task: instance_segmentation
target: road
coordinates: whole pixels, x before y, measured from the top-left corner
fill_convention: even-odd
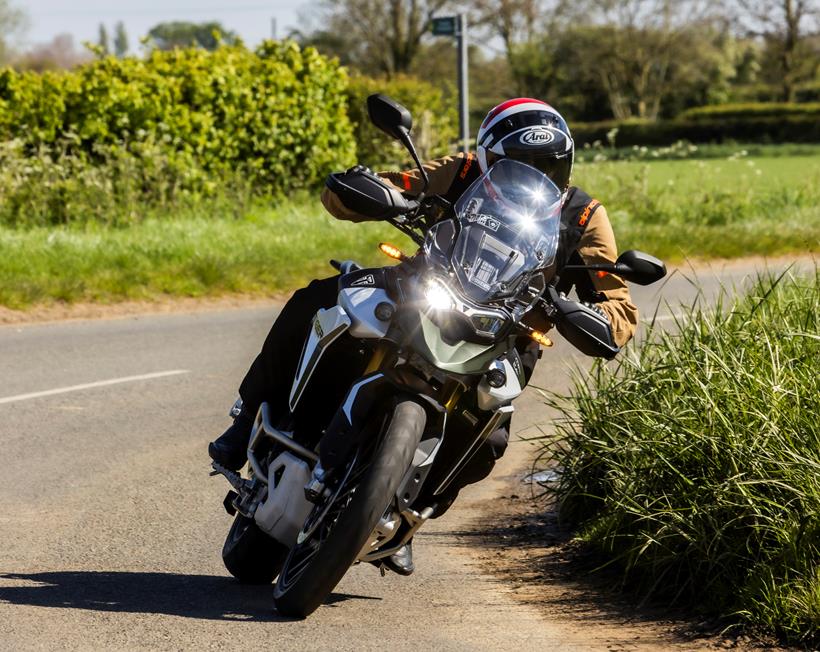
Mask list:
[[[234,400],[235,389],[276,313],[272,307],[226,311],[0,327],[0,649],[230,649],[259,645],[278,650],[532,650],[607,649],[582,625],[575,630],[554,627],[538,608],[518,603],[501,581],[483,572],[471,551],[454,537],[489,509],[511,476],[522,473],[531,454],[531,445],[516,439],[490,479],[465,491],[445,518],[427,524],[415,540],[417,572],[411,577],[381,576],[372,565],[353,567],[326,604],[307,621],[286,621],[273,612],[271,587],[241,587],[226,575],[219,554],[230,520],[220,506],[228,484],[210,476],[205,444],[227,426],[226,411]],[[637,287],[633,295],[646,316],[661,301],[691,301],[697,290],[683,275],[674,275],[661,291]],[[533,384],[555,390],[565,386],[570,347],[560,343],[543,358]],[[545,420],[537,392],[528,391],[518,402],[514,429],[517,434]],[[705,294],[714,293],[718,283],[742,283],[748,264],[700,274]],[[673,307],[660,307],[661,322],[670,324]]]

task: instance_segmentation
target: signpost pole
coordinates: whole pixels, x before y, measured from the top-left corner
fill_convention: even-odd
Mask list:
[[[465,151],[470,150],[469,123],[468,67],[468,26],[466,12],[453,16],[436,17],[432,19],[432,35],[453,37],[457,38],[458,56],[459,116],[459,138]]]
[[[467,16],[465,12],[458,15],[458,29],[457,33],[458,53],[458,75],[459,97],[459,113],[460,135],[463,145],[464,152],[470,150],[469,123],[468,67],[468,33]]]

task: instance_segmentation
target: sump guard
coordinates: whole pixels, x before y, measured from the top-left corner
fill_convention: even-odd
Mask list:
[[[295,409],[306,388],[311,376],[327,347],[351,326],[351,320],[343,308],[338,306],[328,309],[320,309],[315,315],[311,329],[301,355],[290,394],[289,405],[291,412]]]
[[[305,498],[304,488],[312,475],[307,463],[288,452],[283,452],[269,465],[268,496],[255,512],[254,519],[258,526],[265,532],[281,543],[289,547],[293,545],[302,526],[314,505]]]

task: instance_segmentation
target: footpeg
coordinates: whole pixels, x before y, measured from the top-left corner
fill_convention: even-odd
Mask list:
[[[212,462],[212,468],[214,469],[210,474],[210,476],[223,475],[237,492],[241,492],[246,485],[246,481],[242,479],[241,475],[237,472],[230,470],[216,462]]]

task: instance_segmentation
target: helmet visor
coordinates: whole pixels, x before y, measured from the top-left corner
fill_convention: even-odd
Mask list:
[[[572,157],[570,153],[558,157],[550,153],[541,153],[528,149],[518,149],[505,147],[505,157],[499,155],[491,151],[487,153],[488,168],[500,158],[509,158],[526,164],[538,170],[547,176],[562,191],[568,187],[572,168]]]

